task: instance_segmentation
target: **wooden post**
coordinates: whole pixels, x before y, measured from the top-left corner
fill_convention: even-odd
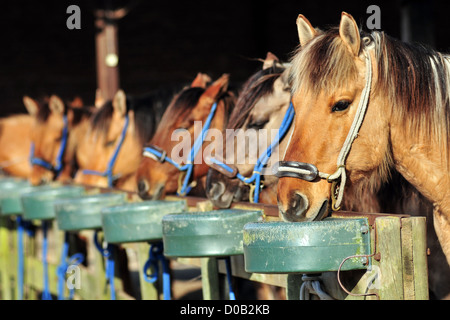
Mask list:
[[[299,300],[300,298],[300,288],[303,282],[302,281],[302,274],[289,274],[287,275],[286,286],[286,296],[287,300]]]
[[[108,100],[112,99],[119,88],[118,50],[118,34],[117,25],[115,21],[106,17],[105,11],[101,10],[101,14],[96,15],[95,25],[97,30],[96,39],[97,74],[97,85],[103,99]]]
[[[412,238],[413,261],[414,279],[414,284],[415,300],[429,300],[428,268],[427,261],[427,248],[426,221],[426,217],[415,217],[411,218]]]
[[[202,282],[203,300],[220,300],[219,277],[217,259],[212,257],[213,258],[201,258],[201,266]]]
[[[1,289],[1,299],[6,300],[10,300],[12,299],[9,277],[9,267],[10,261],[9,248],[9,243],[8,238],[9,234],[7,226],[7,220],[10,217],[6,217],[2,216],[4,217],[0,217],[0,273],[1,279],[0,277],[1,286],[0,291]]]
[[[379,290],[380,299],[385,300],[397,300],[428,299],[428,275],[426,255],[426,221],[425,217],[412,217],[408,218],[394,217],[376,218],[377,242],[377,250],[380,255],[380,259],[381,287]]]

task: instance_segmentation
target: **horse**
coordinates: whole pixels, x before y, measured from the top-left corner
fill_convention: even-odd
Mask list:
[[[62,99],[56,95],[52,95],[46,102],[40,103],[30,98],[25,99],[28,111],[33,110],[35,116],[31,131],[31,147],[29,146],[30,161],[32,165],[31,172],[28,177],[32,185],[38,185],[47,183],[56,180],[63,182],[71,181],[76,170],[73,161],[77,138],[83,134],[87,121],[92,113],[93,107],[83,105],[81,98],[77,97],[72,101],[64,103]]]
[[[233,135],[239,128],[245,132],[251,130],[271,132],[271,129],[279,129],[290,103],[290,87],[288,81],[288,70],[275,55],[269,52],[263,62],[262,68],[255,73],[244,83],[237,99],[236,105],[231,114],[227,129],[232,129]],[[219,172],[217,166],[213,166],[208,172],[206,180],[206,195],[217,208],[229,208],[232,202],[249,201],[250,189],[249,185],[236,178],[232,179]],[[276,204],[278,178],[272,175],[264,176],[264,187],[261,191],[259,201],[263,203]],[[251,176],[254,168],[247,153],[241,150],[233,153],[234,157],[233,162],[235,170],[246,177]],[[283,139],[279,150],[286,150],[287,139]],[[236,160],[238,154],[245,155],[245,160],[240,163]],[[264,152],[272,142],[268,139],[262,147]],[[227,139],[234,136],[226,135]],[[259,135],[255,135],[257,141]]]
[[[170,194],[189,195],[204,195],[204,179],[209,168],[203,158],[205,149],[215,148],[215,141],[209,133],[214,129],[221,131],[225,128],[229,114],[234,106],[235,95],[228,89],[229,75],[225,74],[209,85],[210,77],[205,74],[199,73],[191,84],[180,91],[171,102],[158,125],[154,135],[144,148],[144,155],[138,168],[136,178],[137,187],[139,196],[144,199],[160,199]],[[198,123],[201,122],[201,132],[197,135]],[[174,154],[180,159],[172,160]]]
[[[27,96],[23,96],[23,102],[29,114],[16,114],[0,119],[0,170],[6,174],[23,178],[28,178],[31,173],[31,167],[29,159],[32,131],[33,124],[38,110],[37,108],[38,102]]]
[[[140,161],[143,144],[152,137],[166,107],[175,94],[175,88],[162,88],[140,96],[129,96],[122,90],[118,90],[113,99],[105,102],[90,118],[85,134],[79,138],[76,153],[76,160],[79,165],[74,181],[78,183],[103,187],[114,187],[128,191],[136,191],[135,175]]]
[[[303,221],[320,220],[332,210],[338,210],[346,196],[359,190],[378,190],[382,184],[398,173],[427,200],[432,204],[435,230],[448,263],[450,259],[450,196],[449,151],[450,109],[447,87],[450,80],[449,57],[426,47],[403,43],[379,31],[369,33],[361,32],[352,16],[343,11],[338,28],[331,28],[320,35],[301,14],[297,21],[301,46],[293,54],[291,71],[292,87],[292,99],[296,115],[294,123],[295,127],[284,160],[279,166],[278,201],[281,216],[288,221]]]

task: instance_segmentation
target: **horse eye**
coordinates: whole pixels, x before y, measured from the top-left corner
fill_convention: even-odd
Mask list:
[[[263,129],[266,124],[267,124],[269,120],[257,120],[259,121],[252,122],[248,124],[247,128],[249,129],[253,129],[258,130]]]
[[[350,106],[351,102],[343,100],[338,102],[332,107],[332,112],[337,112],[346,110],[349,106]]]
[[[105,147],[109,147],[113,145],[114,145],[115,141],[116,140],[113,140],[105,142]]]

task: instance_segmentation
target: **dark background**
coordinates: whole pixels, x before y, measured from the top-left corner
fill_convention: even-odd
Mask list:
[[[253,59],[264,58],[268,50],[286,61],[298,43],[295,21],[299,13],[304,14],[314,26],[325,28],[339,23],[342,10],[350,13],[361,26],[366,30],[367,7],[373,3],[381,8],[381,29],[390,35],[405,40],[402,13],[409,12],[409,24],[413,40],[427,43],[440,51],[450,51],[448,2],[442,1],[301,1],[276,0],[178,1],[141,1],[119,22],[119,59],[121,87],[129,94],[141,94],[160,87],[191,81],[198,72],[206,72],[215,79],[224,73],[230,73],[233,84],[237,87],[262,65]],[[107,5],[108,1],[41,1],[18,0],[2,2],[0,13],[0,116],[25,111],[21,101],[24,94],[34,97],[55,93],[67,100],[79,94],[87,104],[93,104],[96,86],[95,35],[93,11],[95,7]],[[68,30],[66,26],[67,15],[66,8],[71,4],[77,4],[81,10],[81,30]],[[109,5],[119,7],[131,2],[110,0]]]

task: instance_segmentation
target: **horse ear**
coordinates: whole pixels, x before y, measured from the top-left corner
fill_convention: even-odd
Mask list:
[[[197,87],[206,88],[207,82],[208,84],[211,80],[211,79],[207,74],[199,73],[198,73],[196,77],[192,83],[191,82],[191,87]]]
[[[27,96],[24,96],[23,98],[23,102],[27,110],[30,115],[34,116],[38,113],[39,109],[39,104],[33,99]]]
[[[223,74],[223,75],[208,87],[202,95],[202,98],[207,97],[213,100],[217,100],[215,99],[221,94],[227,90],[229,82],[229,74]]]
[[[360,45],[360,35],[358,27],[353,17],[349,14],[345,12],[342,12],[341,20],[339,29],[339,33],[341,38],[349,49],[355,56],[359,55]]]
[[[114,112],[123,117],[125,116],[127,107],[126,104],[126,96],[123,90],[119,90],[115,95],[112,102]]]
[[[101,89],[98,88],[96,91],[95,100],[95,106],[96,108],[100,108],[104,105],[105,101],[101,92]]]
[[[57,96],[57,95],[53,95],[50,97],[49,104],[49,108],[53,114],[54,113],[63,114],[64,112],[65,107],[63,102],[60,97]]]
[[[296,21],[300,45],[303,46],[311,40],[317,35],[317,32],[315,28],[314,28],[306,17],[301,14],[299,14],[297,19]]]
[[[280,78],[282,82],[283,86],[283,90],[290,90],[291,86],[289,76],[290,72],[290,68],[286,68],[281,75]]]
[[[272,67],[276,61],[279,61],[278,57],[272,53],[270,52],[268,52],[265,59],[263,64],[263,68],[261,69],[265,70],[268,69]]]

